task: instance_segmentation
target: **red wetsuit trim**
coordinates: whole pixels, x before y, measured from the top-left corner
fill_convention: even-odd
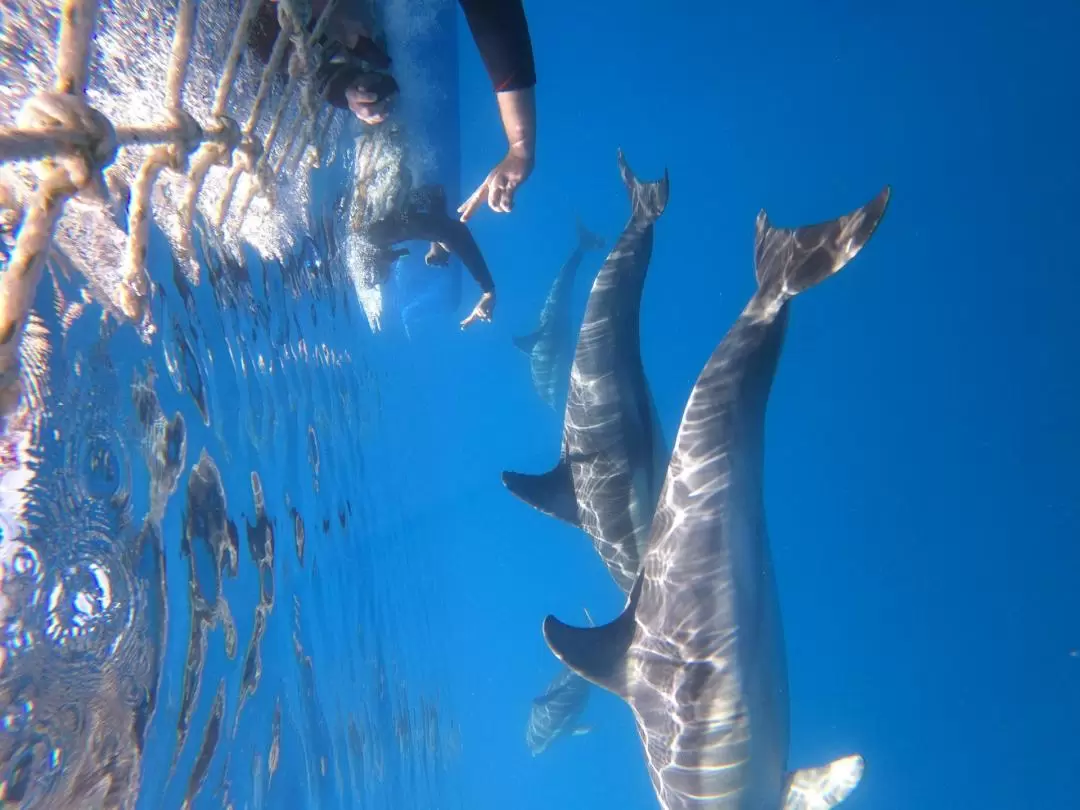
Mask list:
[[[530,36],[522,0],[459,0],[472,34],[496,92],[509,91],[528,88],[536,84],[535,66]]]

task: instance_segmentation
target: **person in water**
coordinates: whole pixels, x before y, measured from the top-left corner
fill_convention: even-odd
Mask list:
[[[512,210],[516,191],[530,176],[535,164],[536,126],[535,91],[536,75],[531,41],[522,0],[458,0],[493,85],[508,146],[507,152],[475,191],[457,209],[464,223],[486,202],[493,212],[507,213]],[[338,10],[329,29],[336,32],[336,39],[323,38],[327,48],[317,74],[318,85],[327,92],[327,101],[338,108],[351,110],[362,122],[375,126],[386,120],[399,89],[389,70],[391,62],[385,50],[369,37],[362,24],[346,10]],[[267,0],[261,8],[253,30],[252,47],[267,61],[278,31],[275,0]],[[311,28],[326,5],[326,0],[312,0]]]
[[[411,191],[405,206],[364,227],[364,237],[373,246],[376,279],[380,284],[387,279],[396,260],[409,253],[408,249],[398,248],[399,244],[409,241],[431,242],[425,262],[430,266],[446,266],[451,252],[456,253],[481,289],[481,297],[471,314],[460,324],[463,330],[477,320],[490,321],[495,303],[495,286],[484,258],[466,223],[449,216],[444,188],[432,184]]]

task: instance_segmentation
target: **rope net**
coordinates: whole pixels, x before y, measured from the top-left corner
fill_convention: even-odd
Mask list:
[[[178,256],[193,283],[199,283],[199,264],[194,258],[192,236],[199,199],[210,170],[217,165],[227,171],[214,222],[221,229],[235,208],[234,229],[239,232],[257,195],[274,205],[281,178],[294,176],[313,146],[314,158],[304,165],[310,168],[329,138],[335,110],[319,121],[324,99],[315,92],[313,81],[319,41],[339,3],[329,0],[309,35],[310,0],[280,0],[276,5],[280,30],[245,119],[239,124],[230,105],[250,30],[263,0],[244,0],[219,77],[210,114],[201,122],[185,108],[185,86],[191,66],[199,6],[195,0],[178,0],[158,124],[127,126],[115,123],[91,104],[87,92],[100,0],[62,0],[52,87],[32,94],[17,114],[15,127],[0,127],[0,169],[14,162],[22,163],[29,188],[17,188],[8,175],[0,174],[0,231],[15,235],[6,269],[0,275],[0,419],[7,418],[20,399],[20,348],[34,297],[66,207],[71,200],[85,200],[110,211],[122,228],[122,263],[119,280],[109,296],[146,341],[155,333],[149,306],[151,284],[146,265],[150,237],[151,197],[163,171],[180,177],[185,187],[181,198],[175,201],[180,223],[172,231]],[[288,78],[264,137],[257,132],[290,43],[294,46],[287,66]],[[129,187],[113,168],[126,149],[138,163]],[[299,90],[299,110],[274,162],[269,158]],[[235,191],[242,175],[249,180],[241,197]]]

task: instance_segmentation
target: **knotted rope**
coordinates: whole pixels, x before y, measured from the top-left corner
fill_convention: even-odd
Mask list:
[[[64,204],[75,194],[111,203],[114,193],[104,174],[122,147],[153,146],[142,162],[131,185],[127,216],[128,239],[117,299],[124,314],[149,332],[149,277],[145,268],[154,184],[163,169],[187,173],[187,187],[179,207],[181,250],[192,256],[191,236],[199,193],[212,165],[230,166],[217,221],[224,222],[240,174],[245,171],[255,177],[239,214],[241,226],[255,191],[273,195],[276,176],[302,131],[297,123],[273,168],[268,156],[279,135],[284,115],[298,86],[302,86],[301,107],[308,124],[300,139],[302,152],[314,128],[319,102],[308,79],[314,74],[316,41],[324,34],[339,0],[330,0],[309,37],[304,33],[311,16],[310,0],[279,0],[277,12],[281,29],[243,128],[228,113],[228,104],[250,28],[263,0],[245,0],[220,77],[209,121],[202,125],[183,107],[183,92],[192,50],[197,14],[196,0],[179,0],[165,91],[163,121],[151,127],[117,127],[88,103],[85,93],[99,0],[63,0],[54,87],[31,97],[21,109],[14,128],[0,128],[0,161],[39,161],[34,167],[34,186],[21,206],[7,188],[0,188],[0,225],[19,230],[6,270],[0,274],[0,404],[19,401],[9,393],[19,382],[18,356],[22,333]],[[288,64],[289,80],[264,143],[254,136],[255,130],[290,41],[295,48]]]

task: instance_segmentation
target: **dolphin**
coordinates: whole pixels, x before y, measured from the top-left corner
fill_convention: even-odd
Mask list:
[[[600,250],[603,246],[603,238],[588,231],[579,220],[577,227],[577,244],[552,284],[541,313],[538,327],[532,334],[513,338],[514,344],[530,358],[531,374],[534,389],[549,407],[556,408],[556,388],[569,370],[565,362],[571,358],[571,327],[570,323],[573,285],[580,265],[588,250]]]
[[[568,733],[574,736],[580,736],[588,733],[593,729],[578,722],[586,707],[592,686],[588,681],[564,666],[559,674],[551,681],[544,694],[534,699],[526,732],[526,743],[534,757],[544,752],[556,738]],[[587,608],[584,613],[591,627],[594,623]]]
[[[657,797],[664,810],[825,810],[845,799],[861,779],[864,761],[856,754],[821,767],[786,772],[789,743],[788,684],[777,595],[766,532],[763,498],[763,447],[766,407],[787,324],[787,301],[842,269],[866,244],[884,215],[890,193],[888,186],[866,206],[830,222],[792,230],[773,228],[764,210],[757,215],[755,251],[757,291],[702,370],[686,405],[639,574],[621,616],[605,626],[573,628],[548,615],[543,624],[544,637],[555,655],[572,670],[625,699],[633,710]]]
[[[413,189],[403,208],[370,223],[362,229],[364,238],[374,248],[375,276],[379,282],[385,282],[396,259],[409,254],[409,249],[395,247],[401,243],[411,241],[425,241],[431,243],[425,259],[429,266],[447,266],[451,252],[459,257],[486,297],[494,296],[495,286],[484,257],[468,227],[457,218],[449,215],[444,188],[436,184]]]
[[[566,734],[577,736],[587,734],[592,728],[579,724],[579,719],[587,705],[592,686],[588,681],[564,666],[561,673],[554,678],[543,694],[532,701],[532,706],[526,733],[526,743],[534,757],[544,752],[554,740]]]
[[[593,538],[594,547],[623,593],[629,592],[639,570],[641,549],[647,537],[668,457],[641,360],[639,329],[641,297],[652,251],[654,224],[668,204],[669,176],[655,182],[640,182],[633,174],[620,149],[618,156],[619,169],[633,206],[631,217],[594,281],[580,330],[572,367],[564,421],[560,460],[553,470],[541,475],[503,472],[502,481],[515,496],[539,510],[581,528]]]

